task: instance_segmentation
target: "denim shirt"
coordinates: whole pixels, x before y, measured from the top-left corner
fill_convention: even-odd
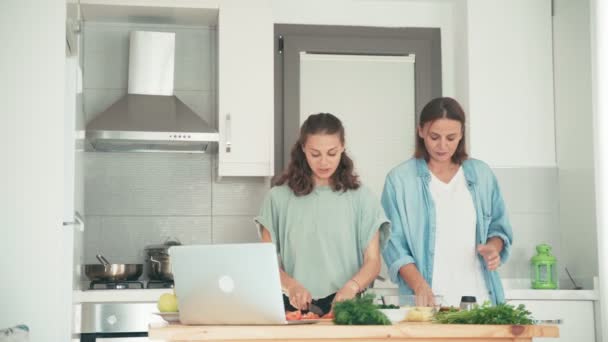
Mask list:
[[[410,159],[395,167],[387,176],[381,201],[387,217],[393,223],[391,236],[383,252],[391,280],[399,285],[400,294],[412,294],[413,292],[400,276],[399,272],[400,268],[413,262],[428,284],[432,287],[435,246],[436,218],[435,207],[429,187],[431,176],[425,159]],[[506,211],[503,199],[495,176],[487,164],[479,160],[467,159],[462,164],[467,186],[471,193],[476,213],[476,244],[485,244],[490,237],[499,237],[504,241],[504,247],[500,254],[501,264],[505,263],[509,257],[512,241],[512,229]],[[488,270],[482,257],[478,253],[483,269],[483,274],[489,293],[489,297],[494,304],[504,302],[504,293],[498,272]]]

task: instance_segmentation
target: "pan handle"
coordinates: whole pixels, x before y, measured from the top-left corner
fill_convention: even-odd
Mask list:
[[[102,264],[105,266],[109,266],[110,264],[104,256],[100,254],[97,254],[96,257],[100,262]]]

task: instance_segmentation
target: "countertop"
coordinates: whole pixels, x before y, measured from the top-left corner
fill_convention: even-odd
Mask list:
[[[598,281],[595,277],[594,282],[595,285],[593,289],[574,290],[567,289],[549,290],[535,290],[529,288],[529,281],[524,279],[504,279],[503,284],[505,288],[505,298],[508,300],[570,300],[593,301],[599,300]],[[73,303],[98,302],[156,302],[162,293],[171,293],[173,289],[131,289],[127,290],[81,290],[73,292]],[[375,293],[382,295],[394,295],[398,294],[398,290],[392,283],[381,283],[380,285],[386,285],[386,287],[377,287],[369,290]]]
[[[425,341],[461,341],[473,339],[479,339],[485,341],[531,341],[533,337],[559,337],[559,328],[555,326],[532,325],[528,326],[494,325],[456,325],[424,323],[403,323],[386,326],[377,325],[359,326],[340,326],[325,322],[310,325],[244,326],[200,326],[168,325],[161,327],[149,327],[149,339],[153,341],[255,341],[277,341],[296,340],[335,341],[339,340],[358,341],[382,340]]]
[[[599,301],[599,279],[596,277],[585,282],[589,284],[589,288],[580,290],[566,289],[544,290],[530,289],[530,279],[520,278],[512,278],[502,279],[506,300],[562,300],[585,301]],[[384,282],[377,282],[376,287],[371,289],[372,292],[382,295],[398,295],[398,290],[395,284],[386,281]]]
[[[133,289],[111,290],[107,290],[91,290],[73,291],[73,303],[100,302],[156,302],[163,293],[172,293],[174,289]]]

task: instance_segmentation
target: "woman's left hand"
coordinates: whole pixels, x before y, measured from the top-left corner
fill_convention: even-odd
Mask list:
[[[477,250],[479,254],[483,257],[489,271],[494,271],[499,267],[501,263],[500,258],[499,251],[496,246],[490,243],[486,244],[478,245]]]
[[[349,280],[336,294],[333,301],[334,303],[337,302],[346,300],[351,299],[355,297],[359,291],[358,285],[353,282],[354,281]]]

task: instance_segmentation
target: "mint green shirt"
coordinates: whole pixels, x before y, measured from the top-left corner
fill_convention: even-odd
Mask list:
[[[255,221],[269,231],[281,260],[283,270],[290,276],[302,284],[311,294],[313,298],[323,298],[337,291],[360,270],[364,260],[364,253],[374,234],[380,229],[380,244],[381,250],[390,235],[390,225],[379,202],[371,191],[362,185],[358,190],[334,191],[328,186],[316,187],[310,194],[297,197],[287,185],[273,187],[269,192]]]

